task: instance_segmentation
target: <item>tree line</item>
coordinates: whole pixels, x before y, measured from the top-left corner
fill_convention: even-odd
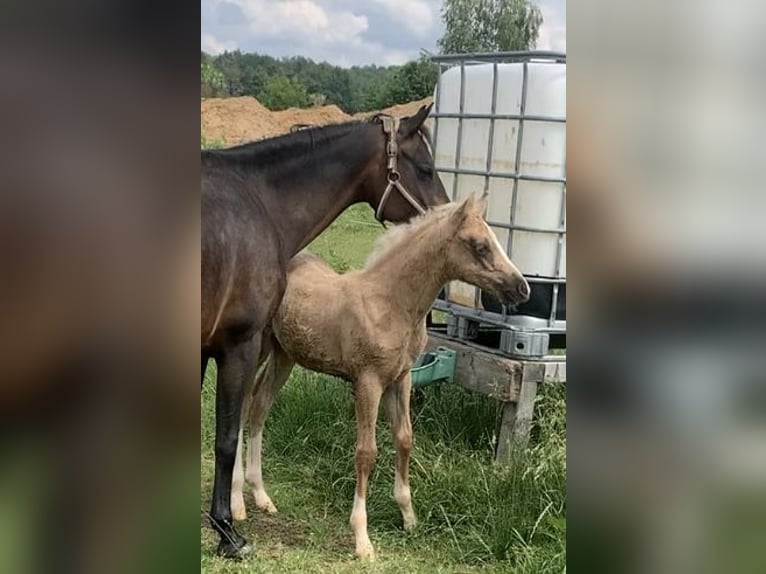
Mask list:
[[[375,110],[423,98],[433,94],[439,70],[425,53],[419,58],[400,66],[381,66],[371,65],[343,68],[303,57],[279,58],[261,54],[245,53],[237,50],[214,56],[201,52],[201,97],[253,96],[271,110],[333,104],[350,114]],[[534,47],[542,17],[538,8],[529,0],[445,0],[442,11],[445,31],[438,44],[441,53],[485,52],[527,50]]]
[[[436,81],[437,70],[426,56],[401,66],[380,66],[372,65],[343,68],[300,56],[280,59],[266,55],[233,51],[214,56],[202,52],[202,97],[255,96],[262,104],[275,111],[291,107],[306,107],[327,104],[335,104],[348,114],[384,108],[394,104],[419,99],[431,94]]]

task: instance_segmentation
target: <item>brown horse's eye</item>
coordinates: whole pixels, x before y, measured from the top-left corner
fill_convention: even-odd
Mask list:
[[[433,178],[434,174],[434,170],[432,166],[424,164],[416,164],[416,170],[419,175],[425,178],[429,179]]]

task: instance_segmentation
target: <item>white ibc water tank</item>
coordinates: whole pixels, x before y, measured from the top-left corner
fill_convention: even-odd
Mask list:
[[[485,188],[486,177],[472,172],[511,175],[518,172],[515,207],[513,203],[514,178],[495,175],[489,177],[489,203],[487,219],[516,266],[529,278],[566,279],[566,235],[559,248],[560,234],[554,231],[565,228],[565,170],[566,118],[566,64],[562,62],[531,62],[527,64],[527,82],[521,147],[519,151],[520,120],[516,119],[499,119],[503,116],[522,114],[524,63],[473,64],[448,68],[441,76],[435,97],[437,123],[435,162],[448,193],[457,201]],[[475,288],[454,282],[449,289],[449,301],[473,307],[478,299]],[[494,117],[494,130],[490,146],[491,119],[469,117],[480,114]],[[497,74],[497,97],[493,111],[493,87],[495,69]],[[465,84],[463,105],[461,110],[461,81]],[[439,117],[443,114],[456,114],[462,117]],[[526,228],[510,230],[502,225]]]

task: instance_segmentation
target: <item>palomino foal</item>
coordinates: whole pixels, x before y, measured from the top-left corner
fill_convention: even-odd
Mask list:
[[[368,479],[377,455],[375,432],[379,403],[383,400],[391,427],[396,453],[394,496],[402,513],[405,530],[413,527],[416,521],[411,500],[408,468],[413,439],[410,417],[411,366],[427,344],[425,317],[443,285],[450,280],[463,280],[490,292],[506,304],[518,304],[529,299],[529,285],[507,256],[483,218],[487,195],[440,207],[384,235],[364,269],[339,275],[318,258],[303,252],[289,262],[286,292],[272,323],[273,334],[268,361],[258,376],[252,393],[247,478],[253,484],[256,506],[271,513],[277,511],[264,488],[261,470],[261,446],[264,423],[275,396],[288,377],[294,364],[346,379],[354,385],[357,427],[356,460],[357,482],[350,522],[355,535],[357,557],[374,558],[374,551],[367,532],[366,500]],[[233,514],[242,519],[245,514],[241,488],[243,482],[240,451],[235,469]]]

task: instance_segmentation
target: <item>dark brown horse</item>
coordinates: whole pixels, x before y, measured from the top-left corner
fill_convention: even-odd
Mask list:
[[[286,284],[286,263],[326,228],[347,206],[364,201],[376,209],[376,217],[382,221],[402,222],[432,206],[448,203],[448,197],[434,168],[428,136],[422,125],[430,110],[430,105],[398,123],[389,116],[379,115],[368,121],[305,129],[281,137],[218,151],[202,151],[202,321],[202,378],[211,357],[218,365],[216,404],[215,473],[210,521],[220,536],[218,555],[237,558],[251,549],[244,538],[233,527],[230,506],[231,488],[243,397],[254,381],[257,368],[266,351],[263,336],[282,298]]]

